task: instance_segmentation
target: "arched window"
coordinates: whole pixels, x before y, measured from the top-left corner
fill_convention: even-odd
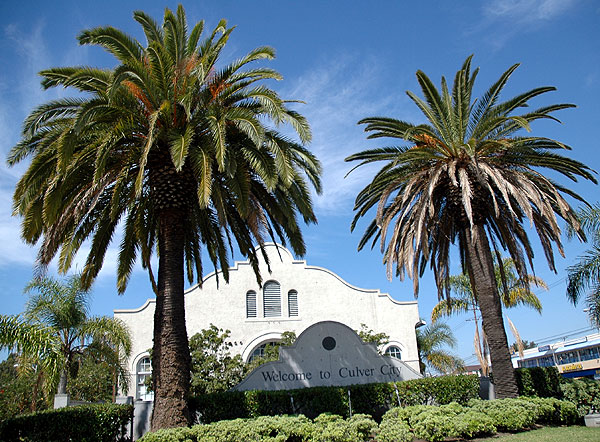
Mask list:
[[[398,359],[401,359],[401,351],[399,347],[395,346],[390,346],[386,349],[385,354],[394,357]]]
[[[257,316],[257,305],[256,292],[251,290],[247,292],[246,297],[246,314],[247,318],[256,318]]]
[[[288,308],[289,316],[292,317],[298,316],[298,292],[295,290],[290,290],[288,293]]]
[[[281,317],[281,297],[280,284],[275,281],[268,281],[263,288],[263,299],[264,317]]]
[[[149,357],[145,357],[139,360],[137,365],[136,382],[137,386],[136,397],[137,400],[148,401],[152,401],[154,398],[154,392],[148,390],[146,383],[146,381],[151,375],[152,371],[151,362]]]
[[[278,343],[280,341],[268,341],[255,348],[248,358],[248,363],[250,363],[255,359],[259,358],[263,358],[265,355],[265,350],[268,344],[269,345],[270,345]]]

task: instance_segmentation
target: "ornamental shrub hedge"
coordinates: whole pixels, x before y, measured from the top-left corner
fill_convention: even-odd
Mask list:
[[[427,405],[442,405],[454,402],[465,404],[471,399],[478,397],[479,387],[478,377],[474,375],[460,375],[428,378],[392,383],[367,384],[344,387],[318,387],[284,391],[250,391],[240,392],[234,391],[208,394],[192,398],[191,405],[197,412],[201,423],[209,423],[221,420],[266,416],[302,414],[312,419],[323,413],[328,413],[348,417],[351,409],[352,414],[369,414],[379,421],[385,412],[394,406]]]
[[[0,423],[0,441],[7,442],[68,442],[72,441],[85,442],[111,442],[128,440],[128,425],[133,416],[133,406],[116,404],[94,404],[43,411],[36,413],[17,416]]]
[[[575,379],[565,378],[560,375],[556,367],[536,367],[534,368],[522,368],[515,370],[520,396],[539,397],[551,397],[568,400],[574,404],[580,417],[593,412],[600,412],[600,381],[589,379]]]
[[[588,379],[564,379],[561,383],[560,387],[563,398],[575,404],[579,415],[582,417],[589,413],[600,412],[600,381]]]
[[[560,386],[561,382],[565,379],[560,374],[557,368],[553,367],[543,367],[521,368],[515,370],[515,375],[520,396],[539,397],[549,397],[562,398],[562,392]]]
[[[263,416],[256,418],[216,422],[192,427],[158,431],[144,436],[139,442],[354,442],[370,441],[383,442],[410,442],[416,439],[437,442],[450,438],[471,438],[491,435],[499,431],[522,431],[540,423],[555,425],[572,424],[578,417],[575,405],[569,402],[551,398],[527,398],[523,399],[507,399],[492,401],[470,400],[466,406],[455,402],[441,406],[417,405],[394,408],[385,413],[379,426],[369,415],[356,414],[347,420],[338,415],[323,414],[311,420],[304,416]]]

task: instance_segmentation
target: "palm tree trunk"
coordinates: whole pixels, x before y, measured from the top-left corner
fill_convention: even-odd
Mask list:
[[[466,231],[466,258],[471,284],[480,307],[483,329],[487,338],[489,347],[496,395],[498,398],[517,397],[518,391],[503,321],[501,305],[494,270],[493,259],[484,226],[476,223],[471,232]]]
[[[180,209],[165,209],[160,212],[159,233],[159,253],[158,292],[154,320],[154,341],[152,363],[152,373],[155,395],[151,426],[153,431],[162,428],[185,426],[190,423],[190,415],[187,401],[189,392],[191,363],[185,319],[184,298],[184,234],[185,212]]]
[[[66,394],[67,380],[67,368],[65,368],[61,370],[59,381],[57,389],[57,394]]]

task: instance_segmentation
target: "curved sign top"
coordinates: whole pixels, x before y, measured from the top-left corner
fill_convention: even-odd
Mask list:
[[[421,378],[420,374],[399,359],[389,356],[383,356],[378,353],[375,345],[371,343],[364,343],[354,330],[343,324],[332,321],[323,321],[312,325],[299,335],[295,343],[288,347],[279,347],[279,360],[266,363],[256,368],[246,379],[236,386],[233,390],[287,390],[320,386],[342,386],[359,384],[391,382]]]

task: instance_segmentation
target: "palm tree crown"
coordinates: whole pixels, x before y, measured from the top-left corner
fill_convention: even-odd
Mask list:
[[[419,355],[420,374],[425,374],[426,368],[428,366],[441,373],[446,374],[456,372],[464,365],[462,360],[449,352],[443,347],[455,347],[456,341],[451,329],[448,325],[440,321],[430,324],[416,330],[416,336]]]
[[[541,314],[543,305],[537,295],[530,290],[530,286],[535,286],[547,290],[547,285],[543,279],[530,274],[526,275],[527,283],[524,283],[516,273],[513,260],[505,257],[502,261],[502,270],[496,262],[494,269],[502,306],[508,308],[523,306],[531,307]],[[452,295],[439,301],[432,310],[431,318],[434,322],[443,316],[449,316],[453,314],[466,313],[478,308],[468,275],[464,274],[450,276],[449,285]]]
[[[90,293],[82,288],[80,276],[69,277],[65,282],[50,278],[34,279],[24,290],[30,294],[23,317],[0,315],[0,347],[13,347],[22,355],[35,361],[43,367],[48,378],[47,383],[51,386],[57,386],[57,393],[62,394],[66,393],[68,373],[77,355],[81,355],[90,344],[112,361],[120,361],[131,354],[131,338],[127,326],[115,318],[89,316]],[[127,377],[121,377],[122,387],[127,388]]]
[[[478,322],[480,318],[478,304],[468,274],[463,274],[450,276],[449,284],[452,295],[439,301],[432,310],[431,319],[434,323],[443,316],[472,312],[475,326],[474,344],[475,354],[479,360],[483,376],[489,376],[488,351],[488,346],[485,334],[480,335]],[[526,283],[516,273],[513,261],[509,257],[501,260],[501,266],[496,259],[494,267],[496,282],[500,296],[501,303],[504,308],[513,308],[521,305],[531,307],[541,314],[542,306],[540,299],[529,288],[533,285],[547,290],[547,284],[540,278],[533,275],[526,275]],[[511,329],[515,337],[518,350],[522,358],[523,346],[519,333],[511,320],[507,317]]]
[[[263,46],[226,65],[219,58],[233,30],[223,19],[209,35],[203,38],[204,22],[199,22],[188,32],[185,13],[181,4],[175,13],[166,8],[162,27],[141,10],[133,14],[145,33],[146,46],[114,27],[101,27],[81,32],[78,42],[102,46],[119,61],[114,69],[79,67],[52,68],[41,72],[44,88],[63,86],[82,92],[79,98],[64,98],[41,105],[25,120],[23,139],[10,151],[9,165],[31,156],[31,164],[17,185],[14,196],[14,212],[23,217],[23,238],[31,244],[40,239],[39,264],[44,267],[58,254],[59,270],[66,271],[85,240],[91,240],[91,247],[82,275],[84,286],[89,286],[100,270],[107,250],[120,225],[123,231],[118,261],[117,286],[123,293],[137,258],[148,272],[157,299],[154,324],[153,378],[155,391],[153,429],[184,425],[190,422],[188,402],[190,364],[183,297],[185,274],[190,282],[200,280],[203,273],[201,245],[215,268],[228,281],[228,256],[235,246],[250,260],[260,284],[258,258],[265,240],[289,242],[297,256],[306,253],[299,222],[316,223],[311,200],[311,187],[320,192],[321,165],[304,146],[312,138],[307,121],[274,91],[260,82],[283,78],[273,69],[250,66],[259,60],[274,58],[274,50]],[[298,142],[281,134],[276,127],[287,123],[296,132]],[[151,257],[158,251],[158,277],[151,268]]]
[[[578,235],[583,236],[574,212],[561,194],[566,194],[581,200],[576,194],[541,174],[538,169],[549,169],[575,181],[578,176],[596,182],[591,170],[583,164],[556,153],[570,148],[564,144],[550,138],[519,134],[522,129],[529,131],[531,122],[541,119],[557,120],[552,113],[574,106],[570,104],[550,105],[520,114],[515,113],[535,98],[556,88],[540,87],[501,102],[499,94],[519,64],[512,65],[477,101],[471,97],[478,70],[471,71],[471,56],[456,74],[451,91],[443,77],[440,92],[421,70],[416,73],[424,99],[411,92],[406,92],[428,121],[417,125],[391,118],[376,117],[360,120],[371,138],[387,137],[404,141],[407,145],[371,149],[349,156],[346,161],[360,161],[357,167],[374,162],[385,162],[370,184],[357,195],[352,230],[359,220],[376,207],[374,219],[367,228],[359,244],[361,250],[371,239],[373,245],[380,241],[388,276],[411,277],[417,295],[419,278],[429,263],[437,285],[439,298],[449,295],[450,245],[458,244],[463,269],[469,276],[486,321],[501,326],[501,310],[493,268],[492,251],[507,250],[514,263],[519,276],[525,277],[528,265],[533,266],[533,252],[524,223],[529,220],[538,235],[550,268],[555,270],[553,244],[563,253],[557,215],[573,226]],[[493,368],[506,372],[508,396],[516,395],[516,390],[503,325],[491,346]],[[501,397],[505,386],[497,386]]]
[[[583,207],[578,212],[582,225],[583,230],[591,237],[591,247],[579,258],[578,262],[568,268],[567,291],[568,297],[575,305],[583,294],[585,296],[589,317],[592,323],[600,327],[600,205],[596,204],[590,207]]]

